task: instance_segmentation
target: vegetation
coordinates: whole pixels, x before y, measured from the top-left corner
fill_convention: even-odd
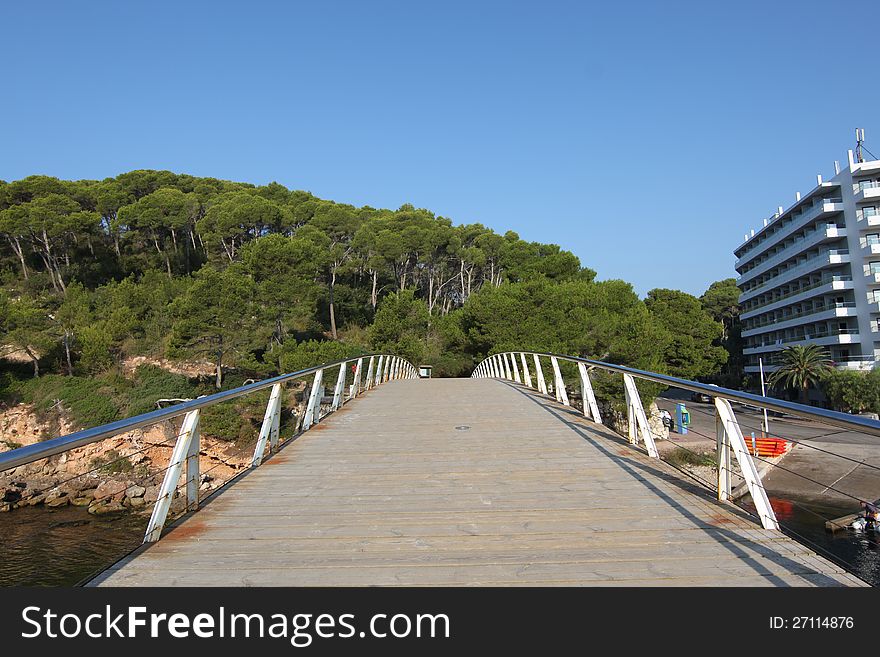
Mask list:
[[[601,281],[572,254],[557,246],[524,241],[514,231],[501,235],[479,224],[453,225],[451,220],[407,204],[395,210],[343,205],[273,183],[263,186],[140,169],[103,180],[66,181],[41,175],[0,184],[0,356],[15,356],[0,373],[0,394],[31,401],[44,410],[61,399],[76,421],[87,425],[147,410],[157,397],[191,397],[238,382],[378,350],[395,351],[413,360],[433,364],[435,376],[466,376],[486,354],[516,348],[566,352],[689,377],[716,376],[727,360],[723,347],[734,321],[726,282],[715,283],[701,299],[673,290],[652,290],[643,302],[625,281]],[[124,358],[135,355],[211,362],[211,381],[191,381],[159,371],[140,369],[132,379],[119,375]],[[235,404],[204,418],[205,425],[231,438],[250,436],[246,408]],[[599,396],[620,397],[619,383],[597,381]],[[26,381],[17,363],[26,363],[38,383]]]
[[[831,370],[825,374],[822,384],[829,401],[834,408],[845,412],[858,413],[869,412],[880,413],[880,370],[873,369],[867,372],[860,372],[841,370]]]
[[[784,348],[781,353],[781,363],[778,369],[771,374],[768,380],[771,386],[795,389],[799,394],[801,403],[808,404],[808,394],[810,387],[816,387],[832,369],[833,365],[827,350],[817,345],[795,345]]]
[[[685,468],[688,466],[702,466],[717,469],[717,463],[714,454],[709,452],[698,453],[691,450],[680,447],[676,447],[675,449],[664,455],[663,459],[678,468]]]

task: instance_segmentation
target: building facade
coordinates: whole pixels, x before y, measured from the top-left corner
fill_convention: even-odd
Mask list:
[[[839,368],[870,369],[880,355],[880,187],[880,160],[857,162],[850,150],[848,166],[827,182],[817,175],[817,186],[787,209],[780,208],[758,231],[752,231],[735,251],[744,348],[745,372],[758,373],[760,357],[767,372],[776,369],[782,349],[791,345],[817,344],[825,347]]]

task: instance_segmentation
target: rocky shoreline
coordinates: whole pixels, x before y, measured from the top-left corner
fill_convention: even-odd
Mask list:
[[[170,421],[127,433],[5,472],[0,475],[0,512],[9,512],[22,507],[44,506],[48,508],[58,508],[70,505],[88,508],[88,512],[95,515],[129,512],[150,513],[159,493],[159,489],[176,439],[177,422]],[[60,415],[50,423],[39,421],[32,408],[25,404],[0,411],[0,452],[38,442],[48,435],[63,435],[76,430]],[[231,443],[202,436],[200,456],[200,491],[209,492],[219,487],[249,465],[249,456]],[[172,502],[172,513],[183,510],[185,502],[179,487]]]

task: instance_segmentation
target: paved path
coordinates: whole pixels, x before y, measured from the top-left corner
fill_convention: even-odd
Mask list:
[[[611,432],[582,418],[577,412],[508,382],[486,379],[392,381],[350,403],[214,497],[200,511],[176,525],[158,543],[136,551],[92,582],[101,585],[675,585],[747,586],[858,585],[862,582],[784,535],[764,529],[735,508],[715,502],[710,494],[664,463],[652,460]]]

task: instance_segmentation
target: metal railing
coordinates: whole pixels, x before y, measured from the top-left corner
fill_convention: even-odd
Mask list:
[[[656,373],[574,356],[543,352],[519,351],[493,354],[479,363],[472,374],[472,378],[502,378],[525,385],[547,395],[549,390],[540,359],[549,358],[553,377],[553,393],[557,401],[567,406],[571,405],[558,361],[577,364],[580,379],[583,414],[594,422],[603,423],[590,377],[591,369],[622,375],[627,413],[627,430],[629,442],[637,447],[641,441],[650,458],[660,458],[635,381],[640,379],[670,387],[703,394],[713,399],[715,411],[716,432],[717,496],[720,501],[731,501],[731,454],[735,457],[762,526],[767,529],[781,529],[771,505],[749,448],[731,404],[735,402],[777,412],[815,420],[841,429],[862,432],[874,437],[880,437],[880,422],[861,416],[856,416]],[[529,361],[533,362],[536,382],[533,387]]]
[[[271,388],[269,399],[251,460],[251,468],[259,467],[266,456],[278,449],[280,428],[282,386],[288,382],[314,375],[305,405],[298,435],[361,393],[390,380],[418,378],[418,371],[408,360],[392,354],[370,354],[323,364],[166,407],[144,414],[116,421],[31,445],[22,447],[0,454],[0,473],[131,431],[144,428],[177,417],[184,416],[144,538],[145,543],[157,541],[161,536],[171,505],[181,475],[185,475],[186,511],[196,511],[199,506],[199,420],[202,409]],[[328,410],[322,414],[324,399],[324,371],[338,368]],[[347,393],[345,387],[350,363],[354,366],[353,382]],[[366,361],[367,367],[366,376],[362,373]]]

